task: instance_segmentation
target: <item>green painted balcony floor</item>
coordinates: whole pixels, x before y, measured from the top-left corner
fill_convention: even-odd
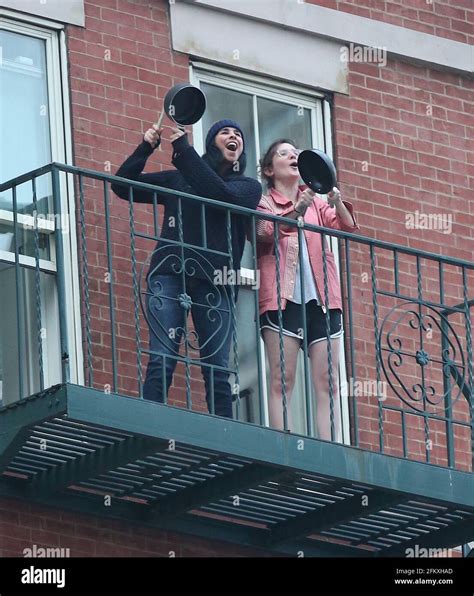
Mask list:
[[[0,410],[0,494],[185,533],[297,556],[301,550],[305,556],[405,556],[409,548],[450,548],[467,542],[474,537],[474,505],[473,474],[413,461],[253,425],[73,385],[62,384]]]

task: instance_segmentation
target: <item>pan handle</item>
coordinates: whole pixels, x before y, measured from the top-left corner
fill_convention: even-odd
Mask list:
[[[164,109],[163,109],[158,119],[155,123],[155,124],[159,130],[161,128],[162,120],[163,122],[164,113]]]

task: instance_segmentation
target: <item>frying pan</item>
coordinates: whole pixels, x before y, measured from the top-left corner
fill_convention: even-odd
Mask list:
[[[187,83],[181,83],[171,88],[167,93],[164,100],[164,111],[169,118],[178,125],[182,126],[194,124],[201,118],[205,111],[206,107],[206,99],[204,93],[198,88]],[[158,123],[161,125],[162,114]]]
[[[322,151],[315,149],[309,149],[301,152],[298,157],[298,167],[301,177],[308,187],[320,194],[328,194],[336,184],[336,170],[334,164],[327,154]]]

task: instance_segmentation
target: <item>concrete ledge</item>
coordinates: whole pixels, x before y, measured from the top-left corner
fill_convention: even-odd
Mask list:
[[[261,22],[237,11],[220,11],[195,3],[191,4],[178,2],[170,5],[172,40],[173,49],[189,55],[232,67],[271,76],[289,82],[294,82],[314,88],[324,89],[342,93],[348,93],[347,77],[348,73],[348,64],[341,60],[341,44],[318,36],[312,36],[296,30],[282,31],[279,23]],[[266,5],[265,1],[259,0],[255,5]]]
[[[9,8],[19,12],[17,17],[21,19],[23,12],[26,21],[31,14],[32,15],[49,19],[62,23],[66,23],[83,27],[85,26],[84,0],[43,0],[43,3],[39,0],[0,0],[0,14],[8,14],[1,11],[2,8]]]
[[[259,22],[261,40],[266,28],[277,27],[280,35],[281,50],[292,56],[293,52],[290,46],[294,43],[299,44],[305,39],[324,39],[340,45],[351,44],[386,48],[389,57],[394,57],[438,68],[452,70],[465,75],[474,75],[474,46],[370,19],[294,0],[194,0],[192,4],[197,13],[200,7],[210,20],[215,13],[238,16],[247,23]],[[308,55],[305,50],[300,57],[306,69],[312,64],[313,69],[320,67],[320,61],[315,62],[314,54]],[[187,4],[189,0],[176,0],[176,4],[171,4],[171,12],[178,10],[183,3]],[[197,26],[194,35],[196,41],[203,37]],[[282,31],[281,27],[298,34],[295,38]],[[230,37],[231,27],[227,25],[225,29],[227,37]],[[262,59],[265,47],[263,44],[258,57]],[[297,69],[302,65],[294,64],[289,65]],[[217,41],[212,37],[209,43]],[[209,27],[206,32],[209,37]],[[274,48],[278,53],[280,48]]]

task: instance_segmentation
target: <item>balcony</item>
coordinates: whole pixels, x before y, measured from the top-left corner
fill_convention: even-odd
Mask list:
[[[232,283],[228,304],[231,344],[228,372],[233,390],[233,420],[207,413],[200,371],[202,365],[192,328],[186,328],[180,350],[170,357],[178,364],[165,404],[143,399],[144,378],[149,355],[145,301],[150,292],[145,276],[160,233],[158,194],[167,190],[105,174],[54,163],[0,185],[0,193],[10,193],[11,218],[5,217],[13,235],[11,249],[0,254],[3,269],[9,271],[15,289],[7,306],[17,313],[12,323],[17,336],[9,349],[11,367],[3,372],[3,406],[0,410],[0,494],[97,514],[296,556],[406,556],[407,549],[455,547],[474,540],[473,445],[473,364],[472,349],[473,263],[336,230],[309,225],[178,192],[178,213],[186,201],[199,204],[202,246],[188,245],[178,216],[178,250],[217,253],[206,233],[206,213],[212,209],[224,212],[229,246],[222,256],[230,260],[232,215],[246,217],[249,240],[238,295]],[[275,249],[280,226],[293,226],[301,243],[305,231],[326,238],[339,255],[344,307],[344,337],[337,377],[329,383],[330,408],[325,423],[332,440],[318,439],[318,403],[313,394],[307,340],[304,334],[292,403],[285,390],[286,356],[280,351],[283,430],[268,427],[268,372],[258,326],[257,223],[262,219],[273,222]],[[67,195],[77,210],[77,255],[68,262],[67,236],[61,228]],[[109,191],[111,183],[128,185],[129,202],[121,201]],[[17,199],[20,191],[31,195],[31,214],[19,213]],[[49,204],[52,226],[34,216],[38,205]],[[75,306],[70,299],[74,271],[80,278],[80,299]],[[133,196],[142,190],[153,194],[153,205],[139,206]],[[279,251],[275,250],[277,296],[281,291]],[[323,250],[324,294],[328,292],[327,251]],[[80,333],[74,325],[72,311],[80,305]],[[45,289],[54,280],[55,299]],[[336,355],[327,350],[328,370]],[[47,196],[39,196],[38,188],[49,189]],[[339,406],[341,433],[337,437]],[[209,410],[214,411],[213,390]]]

